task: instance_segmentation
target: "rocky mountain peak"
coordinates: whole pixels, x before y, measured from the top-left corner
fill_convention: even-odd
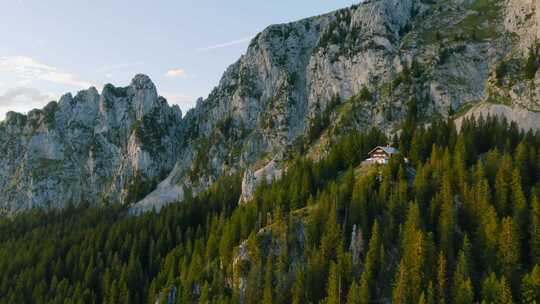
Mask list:
[[[156,88],[150,77],[144,74],[138,74],[136,75],[135,75],[130,84],[129,87],[136,91],[141,90],[149,90],[156,91]]]
[[[96,201],[105,200],[136,204],[133,210],[151,210],[182,199],[186,190],[195,194],[207,188],[223,175],[245,172],[242,201],[248,201],[257,184],[281,176],[291,155],[306,154],[316,160],[327,151],[335,138],[351,130],[362,130],[375,126],[391,135],[398,130],[410,104],[417,104],[419,119],[428,121],[431,117],[466,113],[476,104],[499,105],[498,114],[519,108],[519,115],[540,109],[540,72],[530,71],[537,61],[527,59],[539,36],[539,6],[536,0],[369,0],[352,7],[290,23],[270,26],[252,40],[245,54],[226,70],[216,88],[183,117],[178,105],[170,107],[147,75],[136,75],[127,87],[104,86],[101,94],[94,88],[61,98],[59,103],[28,116],[10,113],[5,123],[0,125],[0,151],[7,156],[0,161],[0,201],[15,210],[48,202],[76,201],[84,196]],[[522,72],[529,61],[528,73]]]
[[[0,160],[0,190],[1,212],[11,213],[34,207],[62,207],[68,203],[88,200],[93,202],[108,201],[129,203],[139,200],[146,194],[173,168],[181,135],[180,131],[182,114],[178,106],[169,106],[165,99],[157,95],[156,88],[148,76],[136,75],[128,87],[105,86],[101,94],[93,87],[79,92],[74,96],[69,93],[62,96],[58,102],[52,102],[44,108],[30,111],[27,115],[10,112],[5,122],[0,123],[0,152],[3,156]]]
[[[188,113],[184,121],[184,137],[190,145],[180,148],[179,161],[175,169],[153,194],[141,201],[140,206],[148,210],[165,202],[182,200],[182,189],[191,189],[192,194],[207,187],[223,174],[245,170],[243,198],[247,199],[262,175],[267,181],[279,176],[282,169],[274,164],[284,164],[283,158],[299,147],[318,145],[320,136],[329,136],[320,143],[332,144],[331,137],[352,129],[363,129],[375,126],[391,134],[397,130],[410,102],[415,100],[420,110],[419,116],[424,119],[457,111],[489,98],[489,80],[501,59],[510,55],[531,37],[536,11],[534,1],[500,0],[489,1],[477,0],[371,0],[352,7],[290,23],[269,26],[252,40],[245,54],[226,70],[218,85],[206,99],[198,100],[196,108]],[[311,149],[321,154],[327,149],[323,146]]]

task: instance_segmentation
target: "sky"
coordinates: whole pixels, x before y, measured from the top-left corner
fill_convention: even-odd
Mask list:
[[[217,84],[226,68],[244,54],[251,38],[271,24],[284,23],[346,7],[359,2],[350,0],[231,0],[223,1],[152,0],[0,0],[0,38],[0,120],[3,120],[7,111],[25,112],[40,107],[68,92],[74,93],[94,85],[100,91],[104,84],[111,83],[117,86],[127,86],[135,74],[142,73],[149,75],[158,88],[158,93],[167,98],[170,104],[178,104],[184,112],[194,106],[197,97],[206,97]]]

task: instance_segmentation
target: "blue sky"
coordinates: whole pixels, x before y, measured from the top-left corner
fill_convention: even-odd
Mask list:
[[[67,92],[75,92],[94,85],[100,90],[105,83],[126,86],[135,74],[144,73],[150,76],[158,87],[158,91],[172,103],[179,104],[184,112],[193,106],[197,97],[205,97],[218,82],[224,70],[244,53],[251,37],[271,24],[287,22],[349,6],[360,1],[342,0],[270,0],[188,1],[92,0],[0,0],[4,4],[0,14],[0,36],[3,40],[0,50],[0,121],[6,112],[12,110],[23,112],[39,107]]]

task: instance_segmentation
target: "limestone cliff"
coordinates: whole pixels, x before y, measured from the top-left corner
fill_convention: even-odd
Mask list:
[[[372,0],[353,7],[291,23],[271,26],[255,37],[244,55],[226,71],[221,81],[207,99],[199,99],[196,108],[188,112],[183,122],[185,144],[175,170],[159,188],[136,207],[145,210],[164,203],[172,192],[177,200],[182,198],[183,188],[196,193],[210,184],[220,175],[245,170],[242,201],[248,199],[258,182],[279,176],[282,169],[274,165],[283,162],[300,146],[304,150],[324,142],[316,151],[321,154],[333,140],[318,141],[318,136],[333,136],[348,129],[361,129],[375,125],[390,133],[398,129],[409,102],[416,101],[421,117],[427,120],[434,116],[464,111],[472,104],[493,99],[491,82],[501,62],[513,58],[520,66],[529,50],[537,41],[539,25],[538,4],[535,0]],[[522,89],[508,98],[508,102],[523,109],[538,103],[537,89]]]
[[[128,88],[106,87],[100,95],[94,88],[80,93],[76,97],[66,96],[42,110],[33,111],[26,116],[13,113],[0,126],[0,148],[3,156],[0,160],[0,202],[8,212],[49,204],[60,206],[85,199],[94,201],[135,202],[132,212],[148,211],[182,199],[186,192],[195,194],[208,187],[222,175],[244,172],[242,202],[248,201],[257,185],[264,180],[279,178],[291,156],[304,153],[323,154],[336,136],[352,129],[361,130],[375,125],[389,134],[397,131],[409,105],[416,104],[420,118],[427,121],[434,116],[461,115],[471,109],[480,113],[475,105],[482,104],[483,113],[498,113],[513,118],[509,111],[490,110],[493,106],[509,108],[521,117],[540,110],[540,58],[536,47],[540,37],[540,3],[536,0],[369,0],[352,7],[290,23],[270,26],[252,40],[245,54],[226,70],[217,87],[182,118],[178,109],[167,105],[146,77],[138,76]],[[526,128],[540,128],[537,119],[519,120],[528,122]]]
[[[94,88],[79,92],[76,96],[64,95],[59,102],[51,102],[42,110],[34,110],[25,115],[14,113],[8,113],[6,120],[0,124],[0,200],[3,212],[10,213],[34,207],[62,207],[69,203],[90,202],[134,202],[142,197],[173,168],[179,144],[181,112],[177,106],[169,107],[166,100],[158,96],[154,85],[147,76],[137,75],[127,88],[117,88],[111,85],[106,85],[101,94]]]

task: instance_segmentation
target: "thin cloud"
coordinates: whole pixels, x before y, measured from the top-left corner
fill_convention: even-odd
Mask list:
[[[224,48],[240,44],[250,41],[254,36],[248,36],[250,37],[245,37],[240,39],[227,42],[211,46],[207,47],[199,48],[195,49],[198,51],[208,51],[217,49]]]
[[[105,73],[118,70],[122,70],[140,66],[144,65],[144,62],[140,61],[135,61],[137,62],[118,63],[120,64],[105,65],[97,68],[95,72]]]
[[[21,98],[27,101],[37,102],[50,101],[55,97],[49,93],[44,93],[35,88],[19,87],[17,88],[12,88],[7,90],[4,94],[0,95],[0,105],[4,106],[7,105],[13,105],[19,103]]]
[[[0,72],[9,73],[17,78],[18,78],[20,84],[29,85],[32,81],[39,80],[48,81],[53,83],[76,87],[83,88],[87,88],[96,85],[92,82],[81,78],[77,75],[43,63],[34,58],[23,56],[12,56],[8,57],[0,57]]]
[[[24,87],[19,87],[15,88],[10,88],[0,95],[0,120],[3,120],[6,113],[10,111],[26,112],[34,108],[41,108],[49,102],[56,99],[56,96],[51,93],[43,92],[39,90],[34,88]]]
[[[178,68],[176,69],[172,69],[166,72],[165,77],[174,78],[187,78],[188,76],[185,70]]]

